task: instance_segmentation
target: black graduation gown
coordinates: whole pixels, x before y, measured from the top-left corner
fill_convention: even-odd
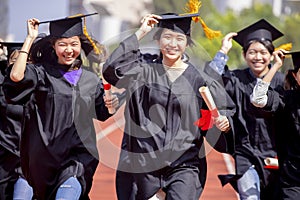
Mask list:
[[[96,145],[96,137],[92,119],[95,118],[102,121],[106,120],[110,116],[103,100],[103,96],[104,90],[101,81],[94,73],[83,70],[77,85],[71,85],[61,74],[57,67],[49,65],[30,65],[26,66],[25,76],[23,80],[17,83],[10,80],[9,77],[5,80],[5,91],[6,95],[10,101],[15,103],[24,104],[24,131],[21,142],[21,163],[22,169],[27,180],[33,187],[38,199],[54,199],[58,186],[71,176],[76,176],[82,185],[83,193],[80,199],[88,199],[88,194],[91,188],[92,178],[98,164],[98,153]]]
[[[142,54],[139,49],[139,42],[134,34],[120,43],[119,47],[114,51],[106,61],[103,68],[103,76],[108,82],[117,87],[122,88],[126,88],[127,94],[126,100],[125,117],[126,121],[118,170],[131,173],[134,176],[139,173],[150,173],[168,167],[174,168],[181,165],[191,165],[198,166],[200,170],[199,176],[203,188],[206,177],[206,161],[203,143],[204,136],[208,135],[212,138],[208,139],[212,146],[221,151],[228,151],[223,133],[221,133],[214,128],[207,131],[202,131],[193,124],[200,118],[200,109],[207,108],[198,90],[201,86],[208,85],[215,99],[216,103],[221,113],[228,116],[232,115],[234,111],[234,105],[220,84],[212,79],[189,63],[189,65],[182,75],[173,82],[170,82],[162,65],[160,60],[148,54]],[[151,186],[151,180],[147,184]]]
[[[7,104],[3,91],[4,74],[3,74],[5,70],[1,70],[0,75],[0,199],[13,199],[13,192],[14,184],[17,180],[21,174],[20,165],[20,151],[19,146],[21,131],[21,124],[23,113],[23,108],[21,105],[17,105]]]
[[[13,154],[17,156],[19,156],[20,155],[19,150],[19,143],[21,132],[21,125],[23,113],[23,106],[19,105],[7,104],[4,94],[3,89],[4,76],[0,73],[0,108],[1,110],[0,115],[1,119],[0,128],[0,145],[5,148]]]
[[[233,119],[235,132],[234,146],[235,150],[233,155],[235,160],[236,170],[236,176],[233,178],[238,178],[244,174],[248,170],[250,166],[254,165],[260,177],[262,189],[269,184],[274,184],[277,180],[277,172],[273,170],[264,169],[264,159],[267,157],[273,157],[277,156],[277,152],[275,142],[275,122],[274,113],[266,110],[255,107],[250,101],[250,96],[257,81],[249,68],[230,71],[226,65],[225,70],[221,78],[220,75],[207,65],[204,70],[211,75],[211,76],[224,84],[226,90],[236,105],[236,113]],[[277,72],[270,84],[270,88],[281,93],[283,92],[284,74]]]
[[[300,140],[300,90],[291,90],[285,91],[284,95],[280,95],[276,92],[269,90],[267,96],[268,94],[268,100],[267,104],[263,109],[276,112],[276,135],[278,151],[279,167],[280,173],[281,191],[282,193],[280,199],[291,200],[296,200],[300,199],[300,150],[299,146]]]

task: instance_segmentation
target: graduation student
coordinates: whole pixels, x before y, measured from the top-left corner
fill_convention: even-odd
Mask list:
[[[122,143],[122,149],[119,161],[116,183],[118,199],[136,199],[141,200],[148,199],[161,189],[166,193],[166,199],[179,199],[192,200],[199,199],[205,184],[207,168],[203,142],[205,135],[215,139],[211,145],[221,151],[227,151],[227,146],[225,140],[226,134],[230,135],[230,117],[234,112],[234,105],[227,94],[223,87],[186,59],[185,52],[186,48],[192,45],[191,35],[191,23],[193,17],[198,17],[199,13],[193,14],[179,15],[175,13],[169,13],[161,15],[148,14],[143,17],[140,28],[133,34],[124,40],[120,44],[111,54],[103,66],[103,76],[110,83],[119,88],[126,88],[127,94],[125,112],[125,128]],[[201,116],[200,109],[208,109],[198,90],[202,86],[208,86],[214,97],[220,113],[220,117],[214,119],[215,126],[208,131],[201,129],[194,124]],[[159,47],[160,55],[145,53],[141,53],[139,41],[153,29],[156,24],[158,28],[153,35]],[[137,193],[130,197],[124,197],[123,194],[133,194],[132,190]],[[128,176],[134,182],[133,187],[127,187],[130,183]],[[118,177],[118,172],[126,173]]]
[[[241,199],[277,199],[278,175],[278,171],[270,169],[265,169],[264,160],[267,156],[273,158],[277,156],[275,141],[275,124],[273,115],[268,112],[253,106],[250,101],[250,96],[256,83],[258,78],[264,77],[268,72],[272,66],[282,64],[281,60],[275,59],[271,62],[278,52],[274,50],[273,40],[274,41],[284,35],[264,19],[261,19],[238,32],[229,33],[223,38],[221,48],[212,61],[205,67],[205,71],[213,77],[223,83],[226,90],[237,106],[237,111],[233,119],[233,129],[235,130],[234,149],[233,156],[235,161],[236,175],[231,175],[219,176],[223,185],[229,182],[238,192]],[[230,70],[226,64],[228,60],[227,54],[232,46],[232,39],[242,46],[242,50],[243,56],[248,67],[242,69]],[[283,92],[284,76],[281,72],[276,72],[274,79],[270,82],[270,87],[279,92]]]
[[[75,17],[71,17],[49,21],[49,35],[37,41],[39,20],[34,18],[27,20],[28,33],[18,57],[4,83],[5,94],[10,102],[24,105],[24,130],[22,134],[20,151],[21,155],[21,166],[24,174],[29,183],[33,187],[35,198],[40,200],[49,199],[89,199],[88,195],[92,185],[93,176],[99,162],[93,118],[103,121],[110,117],[108,108],[118,106],[118,99],[115,94],[110,98],[104,98],[103,84],[96,74],[81,68],[81,50],[86,54],[97,50],[100,55],[100,49],[95,49],[93,44],[83,29],[82,18],[88,15],[82,15]],[[33,64],[25,64],[30,52]]]
[[[300,51],[296,51],[287,53],[292,55],[293,64],[293,68],[288,70],[285,80],[286,82],[284,96],[273,90],[269,86],[277,70],[279,70],[281,66],[273,67],[262,80],[258,81],[253,91],[251,100],[254,105],[265,110],[276,113],[276,131],[278,151],[278,156],[280,176],[280,196],[276,199],[293,200],[300,199],[300,178],[299,169],[300,157],[299,159],[300,151],[299,145],[300,139],[300,130],[299,126],[300,112],[299,110],[300,106],[300,94],[299,90],[300,86]],[[281,58],[285,55],[281,54]]]
[[[19,42],[0,42],[1,45],[7,49],[7,59],[1,60],[0,81],[0,110],[1,108],[0,117],[0,184],[0,199],[3,200],[19,199],[30,200],[32,199],[33,193],[32,189],[27,182],[22,173],[20,163],[20,150],[19,146],[21,134],[21,126],[23,114],[23,105],[8,104],[6,101],[3,90],[3,84],[7,69],[14,62],[17,57],[19,53],[19,49],[22,47],[23,43]]]

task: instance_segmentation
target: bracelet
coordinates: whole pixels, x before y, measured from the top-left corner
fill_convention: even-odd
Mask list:
[[[19,53],[24,53],[28,55],[29,53],[25,51],[20,50]]]

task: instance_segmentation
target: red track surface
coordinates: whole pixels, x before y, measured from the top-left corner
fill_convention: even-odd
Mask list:
[[[122,112],[123,114],[123,109],[120,109],[113,117],[105,122],[95,122],[95,126],[97,134],[98,140],[98,145],[100,157],[100,163],[97,170],[95,175],[92,189],[90,195],[91,200],[117,200],[115,190],[115,170],[119,155],[119,147],[121,143],[123,126],[124,122]],[[207,146],[208,151],[210,151],[207,157],[208,165],[208,170],[207,179],[204,191],[200,199],[203,200],[234,200],[238,199],[236,194],[230,185],[226,185],[223,189],[217,177],[218,174],[224,174],[228,173],[225,162],[223,158],[223,155],[213,150]]]

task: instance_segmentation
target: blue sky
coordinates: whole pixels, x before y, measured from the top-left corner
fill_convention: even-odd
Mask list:
[[[56,19],[68,16],[68,4],[69,0],[9,0],[9,25],[8,32],[10,36],[12,41],[23,41],[25,38],[27,33],[26,20],[33,17],[38,19],[41,21],[52,19]],[[40,27],[40,32],[47,32],[48,28],[48,24],[41,24]]]

